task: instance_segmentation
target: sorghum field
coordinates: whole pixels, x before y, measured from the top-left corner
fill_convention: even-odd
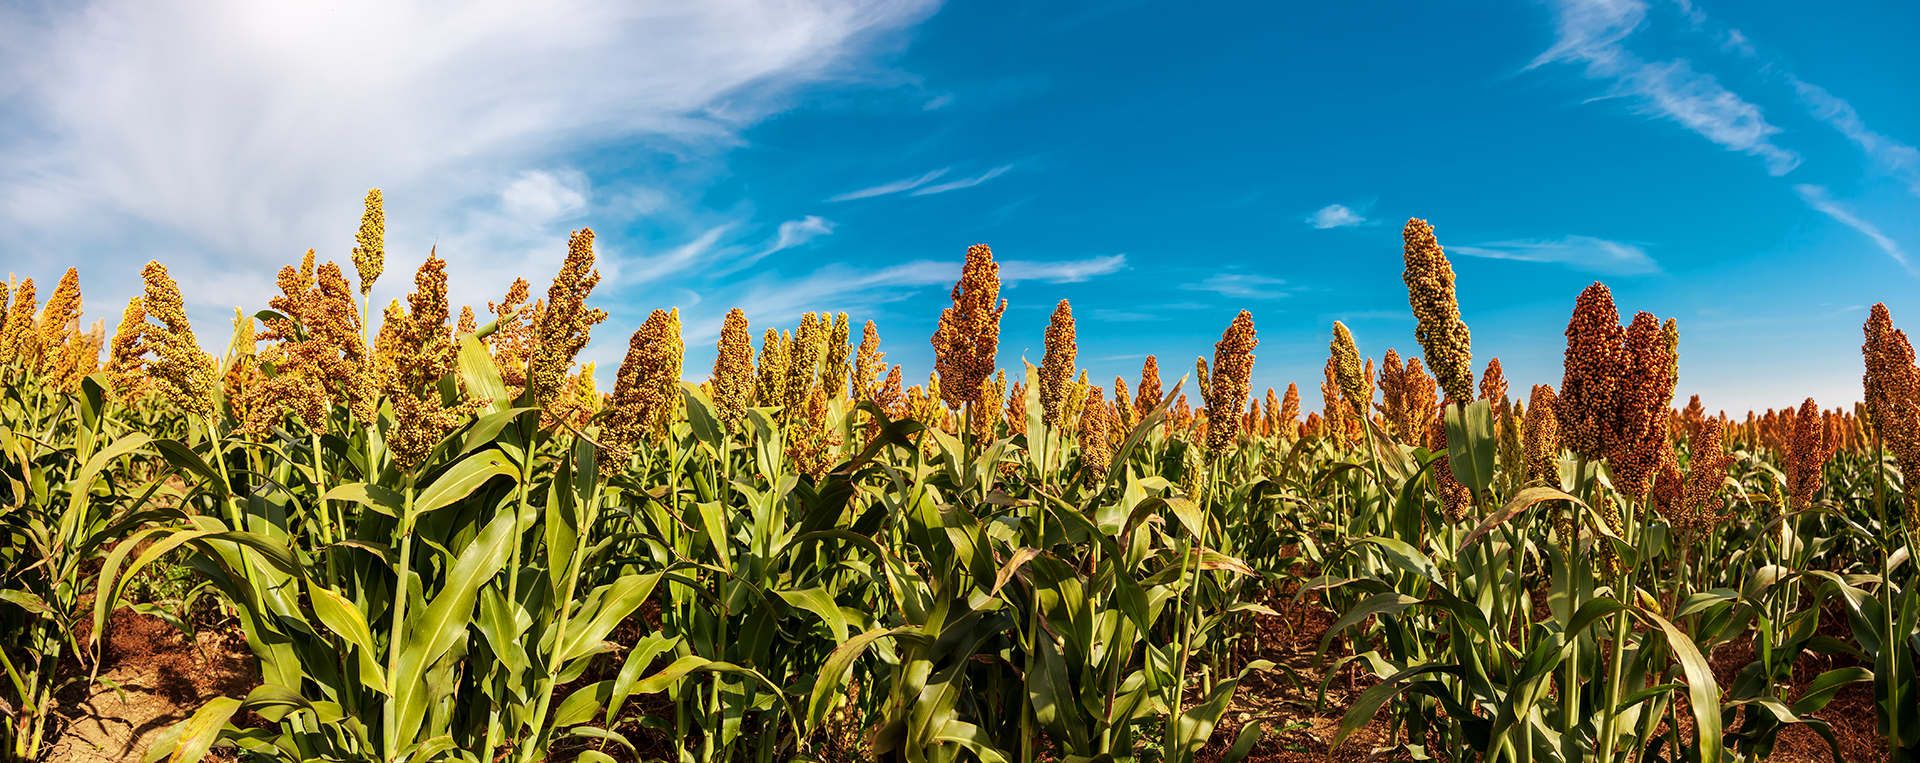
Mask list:
[[[447,304],[445,262],[429,255],[405,301],[376,307],[365,296],[385,268],[383,211],[372,192],[348,273],[309,252],[236,320],[219,356],[201,349],[228,326],[188,325],[177,285],[156,261],[113,332],[83,328],[78,273],[69,269],[41,303],[31,278],[10,285],[0,331],[0,495],[4,749],[9,760],[121,758],[377,761],[1171,761],[1436,759],[1506,761],[1914,760],[1920,753],[1915,500],[1902,475],[1920,468],[1920,368],[1882,305],[1864,327],[1864,405],[1847,412],[1805,403],[1733,417],[1674,399],[1679,325],[1642,311],[1627,319],[1601,283],[1571,296],[1564,379],[1510,390],[1497,360],[1475,361],[1447,259],[1424,220],[1405,225],[1405,281],[1418,332],[1406,349],[1362,348],[1335,322],[1318,409],[1304,416],[1298,388],[1250,390],[1258,334],[1244,311],[1190,370],[1147,360],[1138,379],[1091,379],[1077,367],[1071,306],[1055,308],[1040,365],[998,366],[999,271],[987,246],[973,246],[932,341],[939,361],[924,384],[907,385],[872,323],[810,313],[789,331],[728,314],[711,375],[684,367],[678,312],[653,311],[605,393],[574,362],[596,324],[593,232],[580,230],[542,299],[521,279],[481,311]],[[178,712],[133,716],[142,696]]]

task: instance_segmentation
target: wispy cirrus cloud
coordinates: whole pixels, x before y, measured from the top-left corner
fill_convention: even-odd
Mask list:
[[[1897,242],[1880,231],[1878,227],[1848,211],[1829,197],[1826,187],[1808,184],[1798,184],[1793,188],[1810,207],[1836,220],[1853,228],[1866,236],[1910,273],[1917,273]]]
[[[1014,165],[1004,165],[992,169],[981,175],[975,177],[952,181],[915,190],[911,195],[918,196],[936,194],[975,186],[997,177],[1011,169]]]
[[[1884,173],[1906,184],[1911,192],[1920,197],[1920,152],[1915,147],[1869,129],[1849,102],[1833,95],[1823,88],[1789,75],[1799,97],[1813,115],[1825,121],[1857,145],[1876,171]]]
[[[829,198],[829,202],[840,202],[891,194],[915,189],[948,173],[951,168],[943,168],[929,172],[917,177],[898,180],[859,190],[840,194]]]
[[[1052,283],[1072,283],[1083,282],[1094,277],[1115,273],[1127,267],[1126,254],[1116,254],[1075,260],[1053,261],[1036,261],[1008,260],[1000,263],[1000,273],[1003,283],[1015,283],[1025,280],[1037,280]]]
[[[1572,269],[1608,275],[1649,275],[1661,272],[1657,262],[1638,245],[1587,236],[1569,235],[1555,240],[1513,240],[1489,242],[1477,245],[1448,247],[1449,252],[1485,258],[1560,264]]]
[[[1315,212],[1308,220],[1315,229],[1325,229],[1361,225],[1367,223],[1367,219],[1350,208],[1340,204],[1331,204]]]
[[[836,226],[833,222],[815,215],[808,215],[802,219],[783,222],[778,228],[777,233],[768,253],[779,251],[801,245],[817,237],[830,235]]]
[[[1783,175],[1802,163],[1798,153],[1774,144],[1771,137],[1782,130],[1767,121],[1760,107],[1744,99],[1721,84],[1715,76],[1695,70],[1688,58],[1647,62],[1625,47],[1625,40],[1645,22],[1648,5],[1644,0],[1556,0],[1554,4],[1556,42],[1527,66],[1528,70],[1550,63],[1584,65],[1586,78],[1608,81],[1611,96],[1630,98],[1641,112],[1669,119],[1724,147],[1761,158],[1772,176]]]
[[[1273,288],[1288,283],[1283,279],[1253,274],[1227,273],[1217,273],[1198,282],[1182,284],[1181,288],[1187,290],[1213,292],[1224,296],[1241,297],[1259,299],[1271,299],[1286,296],[1285,291]]]

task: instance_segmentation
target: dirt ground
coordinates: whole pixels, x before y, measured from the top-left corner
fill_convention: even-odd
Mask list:
[[[168,726],[186,718],[204,702],[218,696],[242,697],[259,683],[250,651],[235,635],[201,630],[193,641],[164,621],[123,608],[114,612],[108,622],[99,683],[89,690],[80,681],[56,697],[57,737],[44,759],[59,763],[105,763],[109,761],[139,761],[151,740]]]

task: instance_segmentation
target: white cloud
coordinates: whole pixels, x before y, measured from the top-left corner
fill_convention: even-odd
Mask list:
[[[890,194],[917,188],[946,174],[950,169],[943,168],[926,173],[918,177],[902,179],[863,189],[833,196],[827,201],[838,202]]]
[[[1735,52],[1747,58],[1754,58],[1758,57],[1758,51],[1751,41],[1741,32],[1737,29],[1731,29],[1723,36],[1722,51]]]
[[[1793,188],[1810,207],[1859,231],[1910,272],[1916,271],[1896,241],[1882,233],[1876,226],[1854,215],[1829,198],[1824,187],[1807,184],[1798,184]]]
[[[768,250],[768,254],[803,244],[817,237],[831,234],[836,224],[817,216],[808,215],[804,219],[783,222],[779,227],[775,240]]]
[[[1183,284],[1181,289],[1213,292],[1226,296],[1268,299],[1286,296],[1285,291],[1263,288],[1284,285],[1286,280],[1253,274],[1218,273],[1199,282]]]
[[[1477,257],[1560,264],[1576,270],[1611,275],[1647,275],[1661,272],[1657,262],[1637,245],[1586,236],[1570,235],[1557,240],[1518,240],[1490,242],[1473,246],[1450,246],[1448,252]]]
[[[590,191],[588,180],[581,172],[569,170],[561,171],[558,175],[546,171],[534,170],[524,172],[501,193],[502,207],[511,215],[533,222],[540,223],[572,216],[585,209]]]
[[[1920,195],[1920,150],[1890,137],[1870,130],[1849,102],[1832,95],[1824,89],[1790,75],[1799,97],[1813,115],[1827,122],[1856,144],[1866,156],[1876,170],[1904,182],[1915,195]]]
[[[1031,261],[1011,260],[1000,262],[1001,279],[1005,283],[1015,283],[1025,280],[1038,280],[1053,283],[1074,283],[1086,281],[1093,277],[1114,273],[1126,268],[1126,257],[1123,253],[1077,260],[1055,261]]]
[[[743,128],[788,106],[800,86],[853,74],[892,31],[920,21],[934,8],[928,0],[716,0],[640,3],[588,0],[532,5],[496,0],[456,4],[357,0],[320,4],[220,1],[185,5],[97,0],[84,3],[0,7],[0,250],[21,269],[102,252],[89,293],[132,293],[137,263],[153,256],[169,262],[198,312],[231,298],[206,288],[242,276],[270,282],[273,270],[309,247],[344,262],[366,188],[382,187],[388,202],[390,272],[411,268],[438,238],[442,255],[494,260],[520,257],[529,247],[564,254],[564,230],[543,227],[592,212],[596,226],[611,223],[599,202],[626,214],[657,207],[662,193],[681,207],[659,215],[672,228],[702,230],[696,189],[724,172],[723,159]],[[583,151],[611,145],[675,155],[677,188],[620,189],[550,168]],[[621,248],[603,235],[603,270]],[[394,273],[379,288],[404,289],[406,278]]]
[[[1366,219],[1344,205],[1336,204],[1331,204],[1315,212],[1308,220],[1314,228],[1319,229],[1359,225],[1366,222]]]
[[[952,103],[954,99],[953,93],[944,93],[926,102],[923,106],[923,110],[927,111],[936,110]]]
[[[1585,65],[1586,78],[1611,81],[1612,95],[1630,97],[1642,112],[1668,118],[1724,147],[1762,158],[1772,176],[1784,175],[1800,164],[1799,154],[1771,143],[1771,136],[1782,131],[1766,121],[1760,108],[1727,89],[1713,75],[1694,71],[1687,58],[1661,62],[1645,62],[1626,48],[1623,41],[1644,23],[1648,5],[1642,0],[1555,0],[1556,43],[1530,63],[1528,69],[1555,62]]]
[[[916,196],[934,194],[976,186],[1002,174],[1011,169],[1013,165],[1004,165],[993,169],[977,177],[958,180],[919,189],[912,193]]]

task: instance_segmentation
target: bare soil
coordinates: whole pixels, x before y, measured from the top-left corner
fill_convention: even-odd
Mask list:
[[[124,608],[114,611],[107,624],[99,682],[90,689],[80,680],[54,698],[55,738],[45,759],[61,763],[98,763],[141,760],[149,743],[169,726],[190,716],[202,703],[219,696],[241,697],[259,684],[250,651],[236,633],[201,630],[192,641],[165,621]]]

